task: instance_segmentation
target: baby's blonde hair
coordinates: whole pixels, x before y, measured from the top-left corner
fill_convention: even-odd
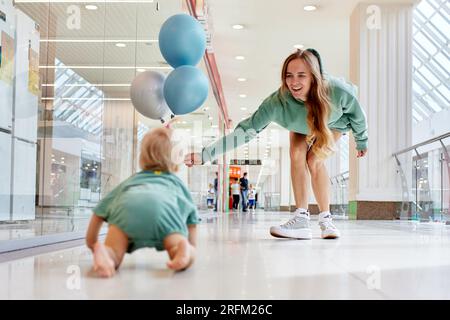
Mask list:
[[[142,170],[173,172],[178,171],[178,165],[173,161],[172,156],[173,145],[171,140],[172,134],[172,130],[167,128],[156,128],[148,132],[144,137],[141,143],[141,147],[139,160],[139,164]]]

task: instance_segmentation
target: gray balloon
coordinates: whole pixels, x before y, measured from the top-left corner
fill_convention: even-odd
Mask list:
[[[130,92],[132,103],[138,112],[144,116],[156,120],[161,119],[171,112],[166,102],[163,94],[163,90],[165,79],[165,75],[155,71],[146,71],[138,74],[132,82]]]

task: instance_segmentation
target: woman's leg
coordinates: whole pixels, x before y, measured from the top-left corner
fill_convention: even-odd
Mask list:
[[[128,247],[128,236],[120,229],[114,225],[109,225],[107,236],[104,244],[97,242],[94,246],[94,271],[96,271],[99,276],[104,277],[111,277],[115,274],[115,270],[119,267],[122,261]]]
[[[306,136],[298,133],[290,132],[290,149],[291,171],[291,177],[295,200],[296,206],[297,208],[301,208],[308,209],[308,205],[309,177],[307,168],[306,157],[308,149],[306,141]]]
[[[168,268],[177,271],[186,269],[193,263],[195,256],[195,247],[190,244],[187,238],[180,234],[176,233],[171,234],[164,238],[163,243],[165,250],[169,253],[170,260],[167,264]]]
[[[308,152],[307,157],[307,163],[308,167],[311,177],[312,188],[317,202],[319,207],[320,212],[330,211],[330,191],[331,187],[330,183],[330,179],[325,165],[324,160],[320,159],[312,152]],[[341,136],[341,132],[333,131],[334,140],[337,141]]]

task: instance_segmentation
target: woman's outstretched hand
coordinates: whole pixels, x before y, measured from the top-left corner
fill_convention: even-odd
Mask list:
[[[201,165],[202,163],[202,157],[201,153],[189,153],[185,156],[184,163],[187,165],[185,166],[191,167],[194,165]]]
[[[358,150],[357,153],[357,158],[364,157],[366,154],[368,150],[366,149],[362,150]]]

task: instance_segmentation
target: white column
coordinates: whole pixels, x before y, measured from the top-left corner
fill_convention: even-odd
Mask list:
[[[350,136],[350,147],[349,151],[350,165],[350,187],[349,201],[402,201],[401,186],[392,153],[411,145],[411,115],[412,104],[411,100],[412,82],[412,4],[381,4],[377,5],[360,3],[353,11],[350,21],[350,80],[359,87],[359,100],[368,118],[369,151],[366,157],[361,159],[356,159],[354,139]]]

